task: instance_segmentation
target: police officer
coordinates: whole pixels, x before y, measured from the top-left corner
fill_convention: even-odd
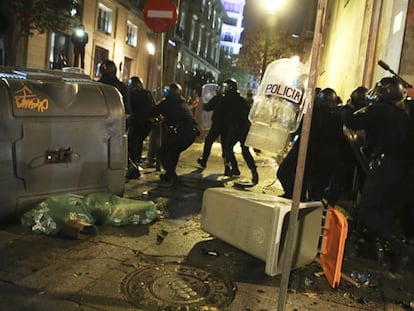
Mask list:
[[[142,80],[139,77],[135,76],[130,78],[128,85],[128,98],[131,108],[131,112],[127,120],[128,126],[128,145],[129,165],[127,174],[127,178],[133,179],[140,177],[139,164],[141,160],[144,140],[148,137],[153,125],[153,120],[150,115],[151,114],[151,110],[155,103],[152,95],[150,91],[144,89]]]
[[[237,161],[233,151],[234,146],[238,141],[240,144],[243,157],[252,174],[252,184],[257,184],[259,178],[254,159],[249,149],[245,144],[246,139],[250,126],[250,122],[248,118],[250,108],[245,98],[242,97],[238,91],[238,86],[236,81],[232,79],[228,79],[223,83],[222,87],[224,94],[221,104],[218,108],[217,112],[220,116],[224,125],[221,136],[222,139],[223,153],[225,164],[225,176],[236,176],[240,175]]]
[[[406,89],[396,77],[384,77],[375,86],[372,104],[355,112],[355,107],[349,103],[342,109],[342,117],[345,125],[354,130],[365,130],[366,142],[370,154],[369,171],[363,189],[358,208],[359,220],[372,236],[380,237],[390,245],[391,253],[391,271],[398,272],[407,260],[407,248],[404,241],[405,238],[401,228],[401,217],[407,195],[407,184],[408,172],[411,165],[410,152],[410,121],[405,106]]]
[[[316,98],[311,125],[308,150],[309,154],[308,161],[309,168],[307,181],[308,195],[308,200],[315,201],[325,198],[329,204],[334,205],[344,191],[348,183],[352,179],[346,177],[352,176],[353,167],[349,165],[353,156],[350,148],[343,133],[343,123],[341,117],[339,106],[342,102],[336,91],[331,88],[324,88],[319,93]]]
[[[111,85],[117,88],[120,93],[121,93],[126,114],[130,114],[131,111],[128,99],[128,90],[126,85],[118,79],[116,75],[117,71],[116,65],[113,61],[109,60],[104,60],[101,64],[99,68],[100,79],[97,81],[99,82]]]
[[[178,181],[178,177],[176,173],[176,167],[179,159],[180,153],[192,145],[198,134],[197,124],[189,107],[185,99],[182,95],[182,89],[180,85],[175,83],[171,83],[168,88],[166,98],[152,108],[151,115],[155,117],[161,115],[167,128],[166,132],[166,136],[163,140],[159,152],[159,159],[166,173],[160,175],[160,180],[166,182],[172,185],[176,185]]]
[[[342,131],[343,126],[338,106],[342,102],[334,89],[328,87],[319,91],[315,97],[309,138],[306,162],[303,179],[301,201],[310,201],[327,199],[328,203],[335,205],[341,191],[344,176],[346,167],[346,160],[349,156],[349,149]],[[283,197],[292,198],[296,168],[298,158],[300,141],[300,130],[292,147],[285,158],[280,165],[277,172],[277,176],[285,191]]]

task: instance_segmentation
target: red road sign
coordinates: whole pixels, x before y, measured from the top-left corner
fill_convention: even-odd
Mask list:
[[[149,28],[153,31],[157,33],[161,32],[165,32],[174,26],[177,21],[177,9],[174,3],[170,0],[148,0],[144,6],[143,11],[144,21]]]

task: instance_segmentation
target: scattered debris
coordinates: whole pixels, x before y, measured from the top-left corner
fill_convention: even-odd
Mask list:
[[[157,236],[157,244],[161,244],[164,240],[166,236],[167,236],[169,232],[165,230],[161,230],[161,231]]]
[[[207,255],[217,257],[219,256],[219,253],[215,251],[213,251],[203,248],[202,250],[201,248],[201,253],[205,255]]]

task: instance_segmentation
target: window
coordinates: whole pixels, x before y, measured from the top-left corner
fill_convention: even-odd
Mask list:
[[[184,11],[180,12],[180,15],[178,27],[176,27],[176,33],[180,38],[184,38],[184,30],[185,28],[186,16]]]
[[[195,35],[196,22],[194,19],[191,21],[190,40],[190,44],[194,41]]]
[[[218,48],[215,45],[215,43],[213,39],[211,39],[210,48],[210,59],[213,60],[215,59],[215,48]]]
[[[69,44],[70,40],[69,36],[62,33],[53,32],[51,35],[50,45],[49,64],[49,69],[61,69],[64,67],[73,66],[69,62],[69,57],[70,53]]]
[[[129,21],[127,22],[127,26],[126,43],[129,45],[133,47],[135,47],[137,46],[137,42],[138,28],[137,26]]]
[[[225,32],[223,36],[222,37],[222,41],[231,42],[233,42],[233,34],[230,32]]]
[[[199,30],[199,33],[197,45],[197,54],[200,55],[201,51],[202,42],[203,42],[204,33],[204,29],[202,26]]]
[[[234,13],[238,13],[240,14],[242,13],[241,6],[239,3],[229,2],[224,2],[224,8],[226,12]]]
[[[94,75],[95,77],[99,77],[99,68],[101,63],[109,58],[109,50],[97,46],[95,47],[94,66]]]
[[[111,9],[104,5],[100,3],[99,2],[98,9],[98,17],[97,24],[98,22],[97,28],[98,30],[107,34],[111,34],[112,32],[112,17],[113,13]]]
[[[121,71],[122,81],[123,82],[126,84],[127,84],[130,77],[131,67],[132,63],[132,59],[128,58],[129,57],[124,57],[124,61],[122,65]]]
[[[217,13],[215,9],[213,10],[212,23],[212,27],[213,29],[216,28],[216,23]]]

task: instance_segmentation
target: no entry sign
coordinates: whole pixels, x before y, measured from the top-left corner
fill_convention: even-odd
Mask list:
[[[144,21],[149,28],[153,31],[157,33],[161,32],[165,32],[174,26],[177,21],[177,9],[174,3],[170,0],[148,0],[144,6],[143,11]]]

